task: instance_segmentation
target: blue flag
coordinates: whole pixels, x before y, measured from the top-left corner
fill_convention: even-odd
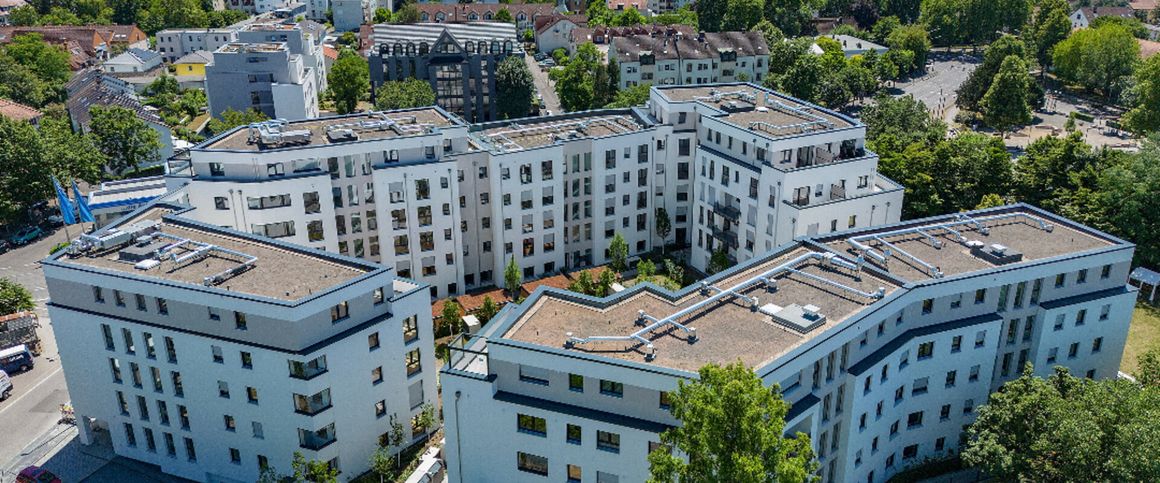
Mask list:
[[[75,180],[72,180],[72,187],[79,213],[80,222],[93,222],[95,221],[88,204],[86,197],[82,195]]]
[[[65,224],[72,224],[76,223],[73,205],[66,192],[61,186],[54,175],[52,179],[60,207],[62,217]]]

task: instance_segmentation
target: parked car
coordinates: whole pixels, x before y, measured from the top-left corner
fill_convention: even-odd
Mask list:
[[[13,245],[22,246],[32,242],[43,236],[42,230],[37,226],[27,226],[18,231],[10,240]]]
[[[6,372],[0,369],[0,401],[6,400],[9,397],[13,387],[10,379]]]
[[[4,240],[0,239],[0,254],[4,253],[11,249],[12,248],[10,243],[6,240]]]
[[[33,368],[35,363],[32,354],[25,345],[21,344],[16,346],[0,350],[0,370],[10,374],[27,371]]]
[[[543,61],[543,60],[548,58],[550,54],[542,52],[538,53],[534,56],[534,60],[539,61]]]
[[[16,483],[62,483],[62,480],[52,473],[44,469],[37,466],[28,466],[19,473],[16,479]]]
[[[45,227],[52,228],[60,227],[64,225],[64,220],[62,216],[58,215],[52,215],[45,218],[45,220],[40,224]]]

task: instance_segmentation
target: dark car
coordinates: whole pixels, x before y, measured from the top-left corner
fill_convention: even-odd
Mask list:
[[[10,250],[11,248],[11,244],[6,240],[4,240],[0,239],[0,254],[4,253]]]
[[[41,226],[49,228],[55,228],[60,227],[64,225],[64,220],[62,216],[58,215],[49,215],[41,224]]]
[[[37,466],[28,466],[19,473],[16,479],[16,483],[62,483],[62,480],[52,473]]]
[[[18,231],[10,240],[13,245],[20,246],[28,244],[43,236],[42,230],[37,226],[27,226]]]

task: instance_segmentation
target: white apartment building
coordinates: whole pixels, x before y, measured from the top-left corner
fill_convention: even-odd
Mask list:
[[[155,48],[161,55],[165,62],[171,63],[184,56],[197,51],[213,52],[224,45],[237,41],[237,28],[228,28],[214,29],[168,29],[160,31],[156,34],[156,44]]]
[[[651,84],[655,86],[690,85],[743,82],[761,83],[769,67],[769,50],[763,36],[757,32],[719,32],[690,35],[674,30],[656,35],[639,34],[614,37],[609,44],[608,57],[616,59],[620,70],[619,80],[621,89],[641,84]]]
[[[830,232],[835,218],[844,230],[853,215],[859,227],[898,221],[903,189],[875,173],[877,157],[862,147],[865,128],[858,121],[746,84],[655,89],[645,108],[606,110],[469,125],[438,107],[240,127],[195,146],[187,158],[171,161],[169,177],[173,185],[189,184],[188,203],[201,209],[189,215],[201,221],[256,233],[262,225],[276,223],[282,228],[264,232],[296,243],[377,261],[430,286],[435,298],[501,283],[503,267],[514,258],[526,281],[574,268],[606,263],[608,243],[620,232],[633,256],[657,248],[662,241],[655,231],[656,210],[663,207],[674,227],[666,244],[693,245],[693,265],[703,270],[714,247],[728,246],[728,255],[741,262],[799,235]],[[794,188],[819,183],[827,187],[826,202],[793,201]]]
[[[509,304],[478,334],[452,344],[450,362],[441,372],[447,446],[445,450],[450,482],[643,481],[649,477],[648,453],[659,445],[659,433],[679,423],[668,411],[669,394],[707,363],[744,362],[769,386],[778,385],[790,406],[784,433],[810,435],[823,482],[883,482],[913,464],[958,453],[963,428],[975,419],[975,410],[1003,383],[1017,377],[1026,361],[1043,377],[1059,365],[1088,378],[1116,378],[1137,291],[1126,283],[1134,248],[1132,244],[1027,205],[1011,206],[800,238],[675,293],[646,283],[602,299],[542,286],[519,305]]]
[[[63,367],[84,445],[108,437],[117,455],[159,466],[163,472],[198,481],[255,481],[264,466],[288,475],[294,453],[338,467],[345,481],[368,470],[368,460],[394,418],[410,429],[410,439],[422,437],[425,429],[412,427],[424,405],[437,402],[429,295],[422,285],[396,276],[393,270],[363,261],[192,221],[188,206],[156,201],[98,232],[82,237],[42,263],[50,295],[48,309],[55,325]]]
[[[270,118],[288,118],[297,119],[318,117],[318,96],[321,91],[318,81],[317,65],[309,65],[307,56],[292,53],[288,43],[239,43],[226,44],[213,53],[213,63],[206,65],[205,88],[211,115],[218,117],[229,108],[237,111],[258,110]]]

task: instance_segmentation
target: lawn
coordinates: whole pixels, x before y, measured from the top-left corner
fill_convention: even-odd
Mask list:
[[[1160,308],[1143,303],[1138,303],[1135,310],[1121,364],[1121,371],[1131,374],[1136,370],[1138,356],[1151,348],[1160,347]]]

